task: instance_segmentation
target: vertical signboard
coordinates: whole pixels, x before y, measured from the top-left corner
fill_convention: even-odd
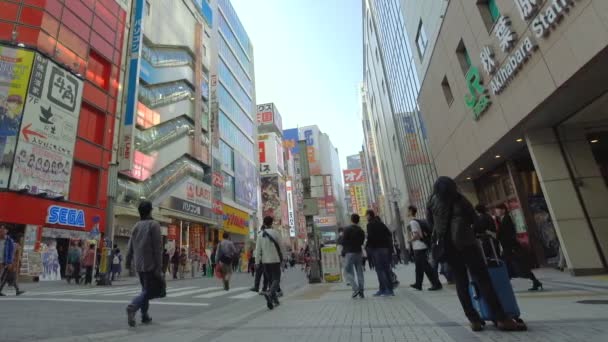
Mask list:
[[[23,113],[31,70],[34,56],[33,52],[24,50],[11,48],[0,45],[0,189],[8,187],[9,178],[13,163],[15,150]]]
[[[286,183],[287,201],[288,216],[289,234],[292,238],[296,236],[295,217],[293,195],[293,184],[292,180],[288,180]]]
[[[300,128],[299,133],[299,139],[306,141],[307,156],[309,167],[309,171],[311,175],[319,175],[321,172],[321,168],[319,150],[319,140],[318,142],[319,132],[318,127],[314,126],[310,126],[308,127]]]
[[[11,176],[10,185],[10,190],[26,191],[32,194],[46,193],[50,197],[67,197],[69,190],[75,144],[83,90],[83,81],[40,54],[36,54],[33,70],[16,150],[16,156]]]
[[[132,0],[133,2],[131,17],[131,29],[129,43],[130,55],[129,59],[126,95],[125,111],[123,115],[123,124],[121,128],[119,148],[119,171],[127,171],[132,168],[134,152],[135,124],[138,95],[140,64],[140,57],[142,48],[143,26],[144,0]]]
[[[280,139],[276,133],[267,133],[258,135],[259,160],[260,166],[259,171],[262,176],[270,175],[279,173],[284,174],[283,146]]]
[[[272,216],[274,219],[275,225],[279,226],[282,224],[281,205],[281,197],[279,191],[279,177],[276,176],[272,177],[261,177],[261,189],[262,207],[263,217]]]

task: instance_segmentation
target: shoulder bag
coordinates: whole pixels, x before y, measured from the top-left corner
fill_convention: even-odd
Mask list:
[[[278,243],[271,234],[270,234],[265,231],[263,232],[263,236],[269,238],[275,246],[276,249],[279,256],[280,262],[284,261],[283,260],[283,257],[281,249]]]

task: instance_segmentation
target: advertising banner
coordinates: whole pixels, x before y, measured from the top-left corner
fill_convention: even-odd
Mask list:
[[[271,102],[266,104],[261,104],[257,106],[257,121],[258,125],[262,126],[263,125],[272,125],[274,122],[274,106]]]
[[[274,217],[274,221],[275,225],[281,225],[282,214],[281,213],[281,200],[279,192],[279,179],[278,175],[273,177],[261,177],[261,193],[263,212],[263,217],[268,216]]]
[[[283,153],[283,149],[281,141],[277,134],[272,133],[258,135],[259,158],[260,162],[260,169],[259,171],[261,176],[276,174],[278,173],[283,174],[284,170]]]
[[[251,209],[256,209],[258,204],[257,197],[257,181],[256,183],[257,174],[255,165],[244,157],[235,151],[235,199],[237,203]]]
[[[223,230],[232,233],[242,235],[249,235],[249,214],[245,212],[232,207],[227,205],[223,205]]]
[[[209,185],[201,181],[191,177],[188,177],[186,181],[181,184],[172,194],[172,196],[188,201],[193,202],[199,205],[203,206],[207,208],[213,208],[212,197],[212,187]]]
[[[138,100],[138,91],[142,45],[143,32],[144,0],[132,0],[134,3],[131,21],[131,25],[132,29],[130,33],[129,44],[129,55],[128,72],[126,90],[126,102],[124,106],[125,109],[123,117],[123,122],[120,133],[119,152],[118,160],[119,162],[119,171],[127,171],[131,169],[133,165],[134,145],[136,116],[136,112]]]
[[[317,227],[333,227],[337,225],[337,220],[335,216],[314,216],[314,222]]]
[[[296,128],[293,129],[283,130],[283,144],[284,148],[290,150],[291,152],[294,156],[298,155],[299,151],[298,143],[299,137],[299,130]]]
[[[326,282],[341,282],[341,258],[338,252],[338,249],[336,245],[329,245],[321,248],[321,253],[322,267],[323,277]]]
[[[359,169],[353,169],[343,170],[344,182],[344,183],[348,184],[353,183],[358,183],[363,182],[365,181],[363,173],[363,171],[360,167]]]
[[[33,70],[16,150],[16,156],[10,182],[10,190],[25,190],[29,193],[34,194],[45,193],[51,197],[67,197],[69,190],[78,123],[82,99],[83,81],[40,54],[36,54]]]
[[[306,141],[308,161],[309,161],[309,171],[311,175],[320,174],[321,172],[320,156],[319,151],[319,143],[318,139],[319,135],[319,129],[315,126],[310,126],[308,127],[300,128],[299,133],[299,140],[304,140]]]
[[[286,182],[287,207],[288,211],[288,223],[289,227],[290,237],[295,237],[296,233],[295,211],[294,210],[293,188],[291,179]]]
[[[0,45],[0,189],[8,188],[9,177],[13,162],[18,135],[22,119],[23,113],[34,56],[34,52],[11,48]]]

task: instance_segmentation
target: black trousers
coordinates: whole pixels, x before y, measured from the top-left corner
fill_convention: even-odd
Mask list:
[[[492,285],[486,264],[482,254],[477,246],[470,246],[463,250],[456,250],[447,246],[446,255],[446,260],[452,273],[456,287],[459,300],[467,318],[472,322],[481,321],[478,312],[474,309],[468,289],[469,281],[467,270],[477,279],[479,288],[481,294],[486,300],[490,308],[494,313],[497,320],[504,320],[506,316]]]
[[[268,289],[269,281],[269,277],[266,273],[264,264],[257,264],[255,268],[255,272],[254,287],[255,289],[259,289],[262,276],[264,277],[262,290],[265,291]]]
[[[92,283],[93,271],[93,266],[86,266],[85,281],[85,285],[90,284]]]
[[[269,293],[271,298],[277,299],[277,292],[280,291],[280,282],[282,270],[281,269],[281,263],[272,263],[268,264],[264,264],[264,268],[266,275],[269,279],[269,286],[270,284]]]
[[[415,275],[416,279],[415,284],[417,287],[421,287],[423,283],[424,275],[426,275],[433,287],[441,287],[437,272],[434,268],[432,268],[428,260],[427,253],[428,249],[423,249],[421,250],[414,250],[415,266]]]

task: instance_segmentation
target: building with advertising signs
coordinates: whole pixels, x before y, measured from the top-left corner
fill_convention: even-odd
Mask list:
[[[343,170],[343,176],[346,202],[347,212],[349,214],[355,213],[360,215],[362,227],[365,227],[365,215],[367,210],[371,209],[368,194],[368,184],[365,171],[362,167],[360,154],[347,156],[347,165],[350,169]]]
[[[608,40],[608,2],[601,0],[493,0],[480,3],[463,0],[451,0],[447,6],[437,42],[433,47],[428,72],[423,80],[419,100],[427,127],[433,159],[440,174],[454,177],[468,196],[475,202],[484,203],[490,207],[500,204],[506,204],[517,227],[518,237],[530,250],[534,260],[541,265],[557,263],[561,252],[571,273],[577,275],[605,272],[607,268],[608,240],[608,217],[604,208],[608,197],[608,116]]]
[[[160,222],[168,241],[168,249],[183,247],[190,248],[190,252],[201,252],[208,241],[217,240],[218,219],[213,202],[211,143],[210,134],[210,75],[213,69],[211,61],[214,50],[210,34],[213,30],[215,16],[207,1],[131,0],[132,30],[128,34],[128,45],[131,51],[126,68],[126,91],[123,116],[119,131],[118,172],[114,218],[115,242],[121,249],[125,248],[133,226],[138,219],[137,206],[142,199],[150,200],[155,208],[153,215]],[[170,28],[156,24],[163,21],[169,16],[173,23]]]
[[[0,28],[0,222],[8,226],[10,235],[23,242],[27,256],[26,272],[43,280],[58,280],[64,273],[67,248],[71,239],[99,242],[105,232],[107,197],[108,171],[114,138],[112,133],[119,100],[119,86],[126,12],[114,1],[95,1],[79,2],[74,6],[58,2],[3,1]]]
[[[299,155],[298,141],[305,140],[307,145],[307,154],[311,178],[313,197],[317,198],[319,214],[315,216],[315,221],[320,231],[324,233],[327,240],[331,240],[335,238],[338,227],[342,226],[348,221],[346,217],[346,207],[344,197],[344,189],[338,151],[333,145],[328,135],[321,132],[317,126],[308,126],[284,130],[284,145],[292,155]]]

